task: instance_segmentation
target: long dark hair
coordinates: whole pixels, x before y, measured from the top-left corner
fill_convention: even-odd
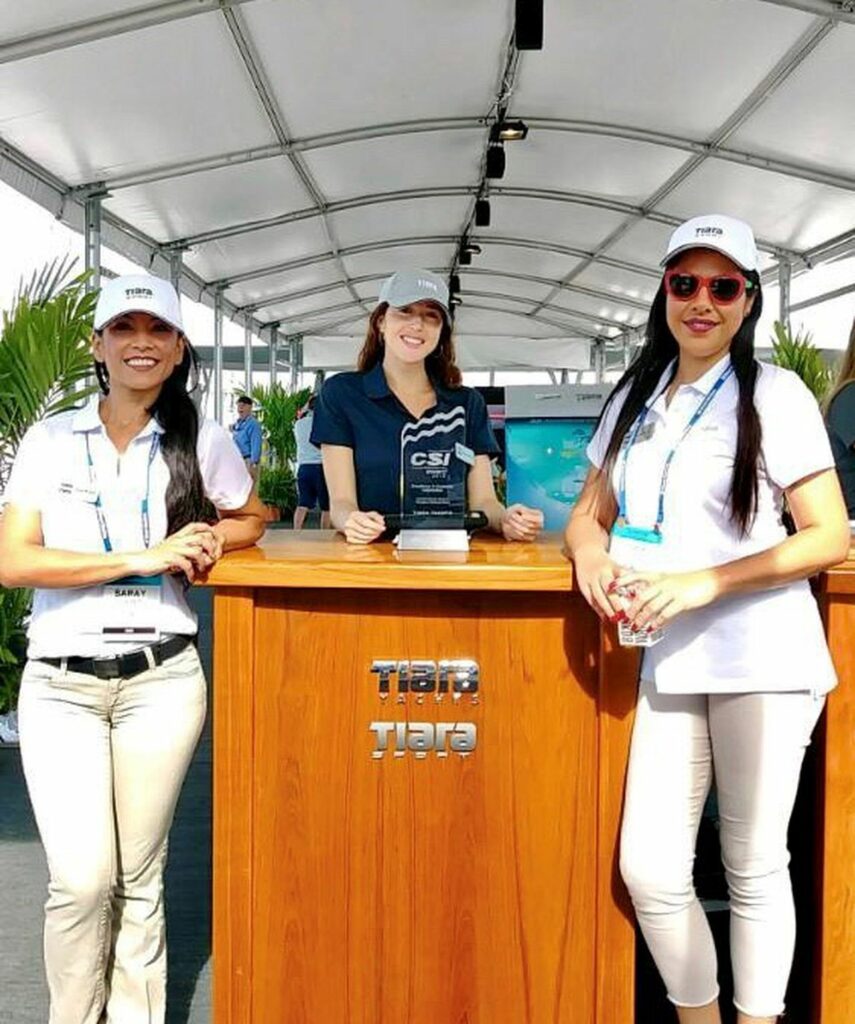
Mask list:
[[[855,380],[855,320],[853,320],[847,347],[841,361],[833,384],[823,403],[824,410],[827,414],[834,399],[843,387]]]
[[[445,387],[452,388],[460,387],[462,381],[462,374],[455,361],[455,352],[451,325],[445,314],[438,344],[425,361],[425,368],[430,379]],[[364,343],[358,357],[357,368],[362,373],[367,372],[383,360],[384,344],[379,323],[388,308],[388,303],[381,303],[372,312],[369,320]]]
[[[170,474],[170,480],[166,494],[167,522],[167,535],[170,535],[189,523],[216,520],[216,513],[205,493],[197,453],[199,418],[196,406],[191,396],[198,386],[198,355],[186,337],[182,335],[184,343],[183,358],[163,384],[157,398],[147,412],[164,428],[160,440],[160,447]],[[105,363],[95,360],[95,371],[102,394],[109,394],[109,376]]]
[[[743,536],[749,531],[756,513],[758,492],[758,468],[762,438],[762,428],[754,402],[754,395],[759,365],[754,355],[754,337],[756,325],[762,312],[763,301],[759,275],[756,271],[745,271],[744,275],[754,297],[753,305],[731,342],[730,355],[739,389],[737,446],[730,490],[731,518]],[[668,366],[679,356],[679,347],[667,323],[666,314],[666,297],[663,280],[652,303],[646,327],[645,343],[610,395],[600,417],[601,422],[616,395],[623,389],[628,389],[608,445],[602,470],[603,488],[608,487],[612,472],[626,434],[641,412]]]

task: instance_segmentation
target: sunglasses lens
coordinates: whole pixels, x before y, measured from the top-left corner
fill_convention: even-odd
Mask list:
[[[697,291],[699,287],[699,282],[697,276],[690,274],[672,274],[667,279],[667,283],[671,293],[676,298],[685,300],[692,297]]]
[[[722,276],[713,279],[710,284],[710,291],[714,299],[723,302],[729,302],[733,301],[741,294],[742,288],[742,279],[735,277]]]

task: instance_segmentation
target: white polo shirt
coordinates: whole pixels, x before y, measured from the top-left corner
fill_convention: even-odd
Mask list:
[[[729,377],[676,452],[671,465],[664,501],[663,544],[650,546],[657,571],[686,572],[723,564],[773,547],[787,537],[781,518],[784,489],[812,474],[835,465],[817,401],[795,373],[762,363],[755,388],[755,403],[762,427],[757,517],[749,533],[742,538],[731,521],[728,497],[736,449],[738,389],[735,373]],[[653,681],[660,692],[683,693],[795,691],[829,692],[837,681],[824,636],[818,608],[806,580],[759,592],[725,597],[704,608],[683,613],[665,627],[663,640],[644,652],[641,677]],[[665,459],[696,409],[731,360],[729,354],[694,383],[680,386],[666,409],[664,392],[673,370],[666,371],[653,394],[642,434],[630,450],[626,471],[626,517],[633,526],[652,527],[656,519],[659,490]],[[591,462],[600,469],[623,399],[617,396],[586,451]],[[622,453],[611,479],[617,495]]]
[[[44,547],[77,552],[104,553],[104,547],[92,499],[86,447],[87,435],[114,552],[143,550],[141,503],[146,491],[146,478],[153,433],[162,433],[162,427],[152,418],[120,456],[106,434],[98,413],[99,399],[95,395],[85,406],[40,422],[27,432],[19,448],[4,496],[3,502],[40,511]],[[36,589],[29,631],[29,658],[73,656],[116,656],[138,644],[105,643],[98,632],[102,622],[99,587]],[[200,424],[197,451],[205,492],[217,509],[232,510],[244,506],[251,492],[252,481],[242,459],[225,428],[206,419]],[[182,583],[165,574],[157,624],[162,634],[196,634],[197,619],[186,603]],[[149,508],[152,547],[165,538],[167,525],[166,495],[170,474],[159,447],[151,465]]]

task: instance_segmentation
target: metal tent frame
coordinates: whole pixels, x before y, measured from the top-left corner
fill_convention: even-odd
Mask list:
[[[669,230],[687,216],[713,208],[747,218],[756,226],[764,281],[779,288],[779,316],[855,291],[855,282],[791,305],[791,280],[816,266],[855,255],[855,4],[850,0],[606,0],[596,5],[546,3],[545,50],[521,52],[513,45],[513,0],[424,5],[412,0],[159,0],[60,0],[37,6],[0,1],[0,177],[85,235],[86,264],[98,275],[103,244],[174,281],[189,296],[213,306],[215,327],[210,347],[216,415],[222,416],[223,317],[244,324],[244,374],[252,377],[252,335],[268,339],[270,375],[287,366],[292,374],[325,342],[351,343],[375,301],[380,281],[395,265],[422,265],[460,279],[457,331],[462,352],[512,351],[520,364],[534,364],[544,343],[566,342],[566,371],[578,367],[579,342],[587,344],[591,366],[624,361],[658,282],[657,260]],[[491,131],[502,118],[522,119],[530,129],[527,141],[504,143],[508,168],[501,180],[486,176]],[[491,202],[492,226],[475,226],[476,200]],[[465,243],[480,246],[482,255],[460,262]]]

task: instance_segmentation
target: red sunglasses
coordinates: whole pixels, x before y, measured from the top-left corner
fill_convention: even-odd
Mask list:
[[[664,283],[667,293],[681,301],[688,301],[696,297],[702,288],[706,288],[713,301],[718,304],[729,304],[739,299],[745,292],[753,290],[753,282],[738,274],[729,274],[707,277],[677,270],[668,270],[664,276]]]

